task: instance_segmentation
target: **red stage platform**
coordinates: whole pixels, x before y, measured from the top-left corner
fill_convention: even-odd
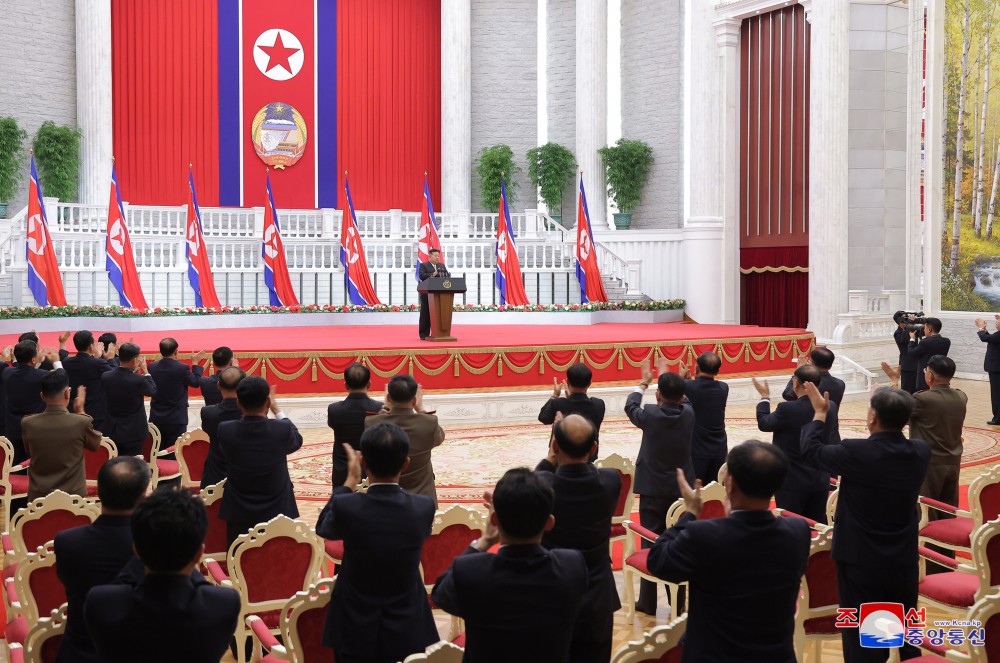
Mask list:
[[[427,389],[550,387],[554,376],[560,376],[570,364],[581,360],[593,369],[595,383],[638,378],[641,366],[663,356],[675,370],[680,362],[691,363],[700,352],[712,350],[723,356],[723,374],[793,369],[792,359],[814,347],[814,334],[800,329],[673,323],[640,324],[605,323],[587,326],[529,325],[457,326],[454,331],[459,341],[446,343],[419,342],[415,325],[385,326],[270,327],[139,332],[133,336],[149,360],[155,358],[159,340],[170,335],[179,341],[182,360],[202,348],[209,352],[220,344],[233,348],[243,369],[263,376],[278,385],[279,393],[317,394],[343,391],[342,371],[355,360],[371,367],[374,387],[381,390],[389,377],[408,371]],[[43,344],[51,342],[46,333]],[[119,335],[123,343],[129,335]]]

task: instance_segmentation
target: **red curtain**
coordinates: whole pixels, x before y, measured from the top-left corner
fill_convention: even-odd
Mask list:
[[[741,250],[741,320],[743,324],[800,328],[806,328],[808,321],[808,271],[799,271],[808,268],[808,247],[777,247],[773,248],[749,248]]]

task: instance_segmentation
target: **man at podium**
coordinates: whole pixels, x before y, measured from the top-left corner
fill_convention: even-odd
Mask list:
[[[446,267],[441,263],[441,252],[437,249],[430,249],[429,254],[429,261],[420,264],[418,274],[420,281],[436,277],[449,277],[450,274]],[[430,308],[428,300],[428,295],[425,293],[419,293],[420,306],[419,329],[419,336],[421,340],[425,340],[430,335],[431,329]]]

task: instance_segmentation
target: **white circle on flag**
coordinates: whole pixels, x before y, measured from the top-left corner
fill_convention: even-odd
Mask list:
[[[264,250],[269,258],[273,259],[278,255],[276,237],[276,231],[275,226],[270,225],[265,232],[264,241]]]
[[[35,214],[28,218],[27,244],[30,252],[36,255],[42,255],[46,246],[46,242],[45,235],[42,229],[42,222],[40,214]]]
[[[116,254],[121,255],[123,254],[124,245],[123,228],[120,220],[116,219],[112,226],[109,238],[110,245]]]
[[[272,80],[281,81],[289,80],[298,74],[304,63],[304,50],[300,41],[294,34],[284,29],[273,28],[264,31],[256,39],[253,50],[254,61],[260,72]]]

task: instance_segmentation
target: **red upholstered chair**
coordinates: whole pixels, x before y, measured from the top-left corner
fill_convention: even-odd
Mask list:
[[[319,580],[323,551],[321,542],[309,524],[280,515],[237,538],[227,555],[228,575],[217,561],[211,560],[206,563],[207,570],[216,583],[238,589],[242,599],[242,608],[237,624],[236,638],[238,659],[244,663],[246,654],[245,642],[252,634],[246,619],[252,615],[259,617],[272,633],[278,634],[281,611],[289,599]]]
[[[39,619],[27,634],[24,644],[10,643],[9,658],[10,663],[22,663],[26,660],[32,663],[54,663],[64,635],[67,615],[67,604],[63,603],[57,610],[53,610],[50,616]]]
[[[25,644],[29,631],[39,620],[40,615],[49,615],[67,601],[65,589],[56,573],[53,545],[50,541],[33,553],[26,556],[19,565],[14,578],[5,580],[5,594],[10,604],[6,634],[7,641]]]
[[[55,491],[47,496],[35,500],[15,514],[9,531],[1,536],[4,553],[3,579],[13,577],[18,561],[47,542],[53,540],[56,534],[67,529],[92,523],[100,513],[100,508],[83,497],[69,495],[61,491]]]
[[[207,578],[211,579],[205,566],[208,560],[214,560],[218,562],[224,571],[228,572],[227,561],[228,550],[227,545],[228,538],[226,521],[219,518],[219,510],[221,506],[221,500],[226,482],[225,480],[201,490],[199,494],[205,504],[208,516],[208,529],[204,543],[205,548],[202,560],[202,572]]]
[[[806,643],[811,640],[813,646],[810,661],[817,662],[822,660],[821,640],[841,638],[840,632],[835,626],[839,600],[836,571],[836,565],[831,556],[833,530],[829,528],[819,532],[811,542],[807,567],[801,582],[801,591],[796,614],[794,639],[797,659],[803,662]]]
[[[188,488],[199,488],[210,444],[208,434],[200,429],[196,429],[181,436],[175,444],[174,451],[181,477],[181,485]]]
[[[311,661],[331,661],[331,651],[322,645],[322,638],[325,625],[327,609],[335,579],[323,579],[291,598],[281,611],[279,627],[281,636],[280,643],[265,623],[257,616],[247,617],[247,623],[257,641],[266,653],[260,663],[270,663],[278,661],[294,661],[298,663],[307,663]]]
[[[727,475],[727,463],[723,463],[720,467],[718,472],[716,481],[720,484],[724,484],[724,480]]]
[[[701,493],[703,504],[699,519],[704,520],[727,516],[725,487],[719,482],[714,481],[702,487]],[[667,510],[666,523],[668,527],[676,524],[685,511],[684,499],[679,499]]]
[[[94,451],[86,450],[84,452],[85,471],[87,491],[88,498],[97,496],[97,476],[102,466],[109,460],[117,456],[118,452],[115,444],[109,437],[103,437],[98,449]]]
[[[435,514],[430,537],[424,542],[421,553],[421,573],[430,601],[430,594],[439,576],[449,568],[453,560],[464,552],[472,542],[482,535],[485,524],[485,514],[456,504],[444,510],[438,510]],[[448,639],[454,638],[463,630],[461,620],[453,615]],[[431,600],[431,607],[436,608]]]
[[[336,568],[342,564],[344,553],[344,544],[342,540],[323,540],[324,550],[329,563],[333,568],[330,569],[331,576],[336,576]],[[356,491],[357,493],[367,493],[369,479],[363,478]]]
[[[440,641],[429,646],[424,652],[413,654],[404,659],[403,663],[462,663],[464,654],[464,649],[460,646],[444,641]]]
[[[975,530],[972,537],[972,565],[963,564],[925,548],[920,548],[921,556],[955,570],[928,575],[920,580],[919,591],[919,603],[951,613],[965,613],[975,602],[989,594],[996,593],[1000,580],[1000,517]]]
[[[839,487],[830,492],[827,502],[826,510],[827,516],[827,522],[830,527],[834,526],[836,512],[839,496]]]
[[[978,600],[969,611],[967,615],[962,617],[963,621],[973,621],[981,623],[985,635],[982,644],[969,645],[969,653],[956,651],[945,643],[941,646],[933,646],[926,643],[921,648],[931,653],[915,658],[909,659],[907,663],[1000,663],[1000,593],[993,593]],[[964,628],[967,635],[970,629]]]
[[[29,461],[24,462],[16,466],[13,465],[14,452],[12,443],[5,437],[0,436],[0,454],[3,458],[0,462],[0,496],[3,502],[3,532],[9,531],[12,516],[11,511],[11,503],[13,499],[27,498],[28,489],[28,478],[25,472]]]
[[[612,518],[609,554],[613,554],[613,547],[617,541],[622,541],[624,550],[625,541],[628,537],[624,523],[630,519],[635,499],[633,490],[635,470],[635,466],[631,460],[617,454],[613,454],[605,458],[598,459],[595,463],[596,467],[604,469],[613,469],[619,472],[621,480],[621,491],[615,513]]]
[[[642,640],[632,641],[614,653],[611,663],[679,663],[683,652],[681,641],[686,629],[687,614],[685,614],[666,625],[656,627],[645,633]]]
[[[155,489],[161,481],[169,481],[180,477],[179,463],[175,460],[164,459],[160,457],[174,452],[174,447],[164,450],[160,450],[161,434],[158,428],[153,424],[148,424],[149,433],[143,444],[142,458],[151,466],[151,486]]]
[[[973,532],[987,522],[1000,516],[1000,463],[977,477],[970,485],[968,492],[969,510],[962,510],[947,504],[924,497],[920,497],[921,515],[919,541],[921,546],[931,545],[947,549],[971,553],[971,536]],[[932,509],[939,512],[956,515],[958,517],[933,520],[928,520]]]

